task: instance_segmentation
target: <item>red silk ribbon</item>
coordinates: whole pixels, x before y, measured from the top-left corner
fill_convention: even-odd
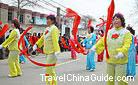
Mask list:
[[[32,60],[29,56],[29,54],[27,54],[27,50],[29,50],[27,48],[22,50],[21,50],[20,46],[22,41],[24,38],[24,37],[29,30],[32,29],[32,26],[29,26],[23,33],[20,38],[18,44],[18,48],[22,54],[24,54],[28,60],[32,62],[33,64],[44,67],[55,66],[57,64],[45,64]]]
[[[108,9],[107,21],[106,28],[104,41],[105,45],[106,55],[107,60],[109,57],[108,49],[107,44],[107,36],[108,32],[111,27],[113,14],[114,14],[115,7],[114,0],[112,0],[110,5]]]
[[[74,17],[73,28],[72,29],[75,43],[71,40],[69,41],[71,46],[72,46],[72,47],[76,52],[81,53],[85,55],[88,53],[84,50],[86,49],[82,47],[78,41],[77,35],[78,31],[78,26],[80,23],[81,18],[76,12],[69,8],[66,9],[67,12],[66,17]],[[77,45],[77,49],[76,46],[75,45]]]
[[[0,37],[4,36],[4,35],[7,31],[9,29],[9,25],[7,24],[5,24],[0,32]]]
[[[88,27],[87,25],[88,29],[91,25],[92,21],[90,18],[88,21]]]
[[[100,30],[106,23],[103,18],[99,18],[101,21],[101,23],[96,25],[97,28],[98,26]]]

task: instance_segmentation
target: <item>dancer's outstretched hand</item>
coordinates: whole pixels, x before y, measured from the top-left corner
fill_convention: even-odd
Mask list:
[[[33,47],[33,51],[35,51],[37,49],[37,45],[35,44]]]
[[[29,52],[31,52],[33,49],[32,45],[30,45],[27,47]]]
[[[3,48],[1,44],[0,47],[1,50]]]
[[[96,47],[94,46],[89,50],[94,51],[96,51]]]
[[[92,44],[92,41],[90,41],[89,44]]]
[[[118,58],[123,58],[124,56],[125,55],[121,52],[120,52],[115,56],[118,60]]]
[[[54,53],[56,54],[54,55],[58,56],[60,52],[61,51],[58,51]]]

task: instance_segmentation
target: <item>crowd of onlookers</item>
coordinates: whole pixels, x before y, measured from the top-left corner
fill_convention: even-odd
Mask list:
[[[35,33],[28,33],[25,35],[27,39],[28,40],[30,45],[33,46],[37,41],[43,34],[44,33],[37,33],[33,32]],[[2,59],[7,58],[8,54],[9,53],[7,47],[5,50],[4,48],[0,50],[0,59]],[[0,40],[0,44],[2,44],[5,40],[6,39],[7,39],[11,31],[11,30],[4,35],[6,36],[1,37]]]
[[[33,46],[37,41],[43,34],[44,33],[37,33],[33,32],[35,33],[28,33],[26,34],[26,38],[27,38],[31,46],[32,45]]]
[[[59,43],[61,50],[61,52],[68,51],[70,51],[70,47],[69,49],[70,45],[69,42],[70,36],[65,34],[62,36],[60,33],[59,39]],[[82,43],[85,38],[86,37],[77,36],[78,40],[78,41],[82,46]]]
[[[62,36],[60,33],[59,39],[59,43],[61,50],[61,52],[70,51],[69,47],[68,49],[69,45],[69,42],[70,36],[65,34]],[[35,33],[28,33],[24,36],[26,36],[26,38],[31,46],[33,46],[43,34],[44,33],[39,33],[33,32]],[[5,49],[0,50],[0,59],[2,59],[7,58],[8,54],[9,53],[7,48]],[[5,39],[7,39],[11,31],[10,29],[5,35],[6,36],[1,37],[0,40],[0,44],[3,44],[1,43],[5,41]],[[78,35],[78,41],[81,42],[82,42],[82,41],[84,37],[79,37]],[[32,53],[35,54],[37,53]]]

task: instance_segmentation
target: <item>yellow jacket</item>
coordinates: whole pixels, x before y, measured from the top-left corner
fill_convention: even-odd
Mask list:
[[[109,59],[105,60],[108,62],[106,63],[119,64],[126,64],[128,61],[128,49],[129,49],[132,42],[132,37],[131,33],[124,28],[120,29],[116,29],[114,28],[110,30],[109,31],[107,37],[107,46],[109,55]],[[104,38],[105,37],[101,38],[95,46],[96,48],[96,53],[99,54],[105,49],[104,46]],[[123,56],[125,57],[121,58],[118,59],[114,57],[120,52],[121,52],[125,55]],[[113,39],[112,36],[112,35],[116,33],[120,35],[119,36],[117,39]]]
[[[50,25],[52,26],[46,28],[47,31],[48,29],[48,34],[47,34],[44,32],[40,39],[36,42],[36,44],[40,49],[44,44],[44,46],[43,50],[45,54],[51,54],[57,52],[61,51],[60,50],[59,43],[58,44],[59,36],[59,32],[58,28],[54,25]]]
[[[20,37],[20,33],[18,29],[13,29],[10,34],[8,38],[2,43],[2,47],[6,48],[7,46],[9,50],[12,51],[19,51],[18,46],[18,41]]]

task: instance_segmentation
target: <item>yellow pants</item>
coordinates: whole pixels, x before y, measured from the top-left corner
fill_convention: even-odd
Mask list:
[[[19,52],[17,51],[10,51],[8,59],[8,64],[11,78],[12,77],[17,76],[22,74],[19,62]]]
[[[111,80],[110,82],[108,79],[107,84],[108,85],[115,85],[115,81],[118,82],[118,85],[128,85],[127,81],[123,78],[126,77],[126,71],[127,65],[125,64],[120,65],[112,64],[107,64],[107,73],[109,77],[112,76],[113,77],[113,81]]]
[[[57,80],[55,79],[56,77],[55,66],[50,66],[52,67],[46,67],[46,85],[57,85]],[[51,55],[46,55],[46,63],[49,64],[55,64],[57,61],[57,59],[55,55],[53,54],[49,54]]]

